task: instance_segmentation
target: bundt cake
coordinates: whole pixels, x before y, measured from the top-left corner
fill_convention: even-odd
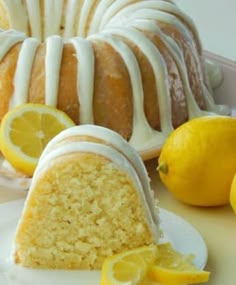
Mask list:
[[[168,134],[175,128],[190,118],[213,113],[225,114],[229,111],[223,106],[216,106],[213,101],[210,84],[204,69],[201,46],[196,29],[190,18],[181,11],[172,1],[156,0],[47,0],[14,0],[0,0],[0,7],[0,43],[0,120],[9,108],[18,104],[29,102],[43,103],[55,106],[64,111],[78,124],[96,124],[112,129],[120,134],[145,157],[153,154],[148,153],[162,144]]]
[[[90,125],[83,125],[70,128],[57,135],[46,147],[41,157],[33,177],[32,182],[16,232],[14,246],[14,261],[26,267],[36,268],[71,269],[100,269],[104,258],[115,253],[144,245],[158,242],[160,235],[156,204],[149,186],[149,179],[143,163],[138,154],[122,137],[113,131],[102,127]]]

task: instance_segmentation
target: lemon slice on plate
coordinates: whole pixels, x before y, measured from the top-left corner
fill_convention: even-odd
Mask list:
[[[158,247],[154,246],[146,246],[131,250],[125,251],[122,253],[111,256],[106,259],[103,264],[101,278],[101,285],[112,285],[143,284],[142,282],[146,276],[148,268],[154,262],[157,257],[158,253]]]
[[[207,282],[210,274],[209,272],[197,269],[192,263],[194,255],[184,255],[174,250],[170,243],[146,246],[126,251],[122,253],[106,258],[103,264],[101,278],[101,285],[125,285],[129,284],[136,285],[180,285],[193,284]]]
[[[75,125],[73,121],[63,112],[55,108],[41,104],[29,104],[31,103],[18,106],[9,111],[4,117],[1,123],[0,130],[0,149],[7,161],[16,169],[29,176],[32,176],[40,156],[47,143],[56,135],[63,130]]]
[[[158,258],[156,259],[155,264],[151,266],[148,272],[148,276],[151,280],[167,285],[177,285],[194,284],[208,282],[210,273],[206,271],[197,269],[192,262],[194,255],[184,255],[174,250],[170,244],[166,243],[158,246],[159,252]]]

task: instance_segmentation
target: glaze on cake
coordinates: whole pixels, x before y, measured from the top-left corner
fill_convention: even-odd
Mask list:
[[[168,134],[179,125],[191,118],[215,113],[224,114],[228,113],[228,109],[223,106],[216,106],[213,100],[211,89],[204,67],[201,46],[196,29],[191,19],[178,8],[172,1],[155,0],[100,0],[76,1],[72,0],[42,1],[38,0],[16,1],[2,0],[0,8],[0,25],[4,29],[0,34],[0,118],[13,106],[30,101],[55,106],[64,111],[78,124],[95,124],[109,128],[117,132],[130,142],[141,154],[161,146]],[[157,152],[147,154],[148,158]]]

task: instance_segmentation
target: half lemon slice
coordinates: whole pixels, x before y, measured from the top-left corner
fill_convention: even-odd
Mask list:
[[[122,253],[114,255],[105,259],[102,269],[101,281],[100,285],[116,285],[139,284],[144,284],[147,271],[150,265],[153,264],[158,255],[158,251],[157,247],[153,245],[154,246],[146,246],[131,250],[126,251]]]
[[[29,103],[18,106],[9,111],[4,117],[1,123],[0,130],[0,149],[7,161],[17,170],[29,176],[32,176],[38,162],[38,160],[46,144],[56,135],[63,130],[75,125],[73,121],[63,112],[55,108],[41,104],[33,104]]]

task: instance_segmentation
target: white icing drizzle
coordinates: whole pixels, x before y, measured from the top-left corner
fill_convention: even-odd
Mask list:
[[[16,1],[10,0],[2,0],[1,2],[6,10],[7,11],[10,28],[13,29],[23,32],[26,34],[28,34],[28,22],[26,9],[24,4],[23,1],[19,0],[14,0]]]
[[[60,73],[60,69],[63,47],[63,41],[61,37],[57,36],[52,36],[46,39],[46,45],[45,67],[45,104],[53,106],[57,106],[57,98],[59,83]]]
[[[27,38],[23,43],[20,50],[18,58],[17,65],[14,77],[14,91],[10,104],[10,108],[27,102],[28,100],[28,96],[27,98],[29,86],[31,74],[31,71],[35,55],[36,50],[39,44],[38,40],[34,38]]]
[[[186,38],[186,42],[190,47],[192,51],[192,55],[193,55],[195,59],[197,64],[196,65],[198,69],[198,73],[200,78],[201,86],[202,84],[203,97],[208,110],[211,112],[221,113],[223,110],[223,113],[225,109],[220,106],[219,107],[214,103],[211,95],[209,91],[204,84],[204,80],[202,75],[201,66],[197,51],[196,46],[194,43],[188,30],[175,16],[167,14],[166,12],[153,10],[151,9],[142,9],[140,10],[136,10],[138,11],[132,13],[129,18],[130,23],[131,23],[135,20],[140,19],[152,19],[161,21],[168,24],[172,24],[177,28],[178,28],[182,35]],[[126,25],[128,25],[127,20],[126,21]]]
[[[70,38],[75,36],[76,34],[76,25],[78,21],[78,19],[77,19],[79,11],[78,11],[80,7],[77,0],[68,0],[66,8],[65,17],[65,24],[64,35],[63,33],[64,38]]]
[[[143,102],[144,98],[142,82],[141,74],[137,60],[130,48],[126,44],[121,41],[110,36],[105,34],[97,34],[88,37],[88,39],[92,39],[104,41],[110,45],[119,53],[123,60],[126,66],[129,73],[130,78],[132,87],[133,99],[133,129],[131,137],[129,141],[132,146],[139,150],[148,142],[153,141],[162,140],[163,136],[158,132],[152,129],[149,125],[147,121],[146,117],[144,113],[144,107]]]
[[[80,103],[80,124],[86,124],[90,123],[91,124],[94,122],[93,117],[93,103],[94,81],[94,55],[92,47],[88,40],[83,39],[78,37],[76,38],[72,38],[70,41],[73,45],[75,49],[78,63],[77,78],[77,89],[78,99]]]
[[[115,15],[112,18],[107,24],[108,25],[112,22],[126,22],[127,20],[130,16],[131,15],[138,10],[139,11],[140,11],[145,8],[146,9],[160,10],[160,11],[169,13],[170,14],[175,17],[177,16],[184,20],[189,26],[194,35],[195,38],[198,42],[198,46],[201,47],[201,43],[200,41],[198,32],[191,18],[186,14],[181,11],[175,4],[166,1],[146,0],[148,1],[135,2],[130,5],[125,7],[121,10]]]
[[[122,17],[123,18],[116,17],[118,18],[113,18],[108,24],[107,22],[106,28],[115,26],[116,27],[124,26],[128,26],[134,22],[132,21],[139,20],[155,20],[171,25],[175,26],[185,38],[188,43],[189,44],[193,47],[195,48],[195,45],[191,35],[189,31],[183,23],[175,16],[163,11],[147,8],[143,8],[145,9],[136,10],[124,18]]]
[[[92,125],[80,125],[76,126],[66,129],[61,132],[51,140],[49,142],[41,155],[40,160],[51,151],[56,148],[58,144],[69,138],[77,136],[87,136],[96,138],[101,140],[106,143],[111,144],[113,148],[114,148],[121,153],[131,162],[133,166],[136,170],[142,182],[145,192],[150,192],[150,187],[148,175],[145,167],[140,157],[134,148],[130,147],[126,140],[115,132],[104,127]]]
[[[128,28],[114,28],[105,31],[109,33],[125,37],[136,45],[143,53],[147,58],[152,67],[155,76],[157,93],[159,105],[160,119],[161,131],[165,136],[170,133],[173,129],[172,121],[170,116],[171,112],[171,102],[170,98],[168,82],[165,78],[168,78],[168,73],[166,64],[162,56],[159,51],[156,47],[145,35],[138,31],[134,29]]]
[[[48,0],[44,1],[44,39],[52,35],[55,35],[60,34],[60,28],[62,16],[64,6],[64,0]]]
[[[93,0],[86,0],[88,1],[84,1],[82,6],[81,8],[81,12],[79,22],[77,35],[83,37],[87,36],[86,35],[86,32],[87,28],[89,25],[88,19],[91,11],[93,7],[95,1]]]
[[[225,105],[217,105],[215,104],[211,93],[208,89],[204,81],[203,82],[203,78],[201,70],[199,70],[200,77],[201,79],[200,80],[204,94],[204,99],[207,109],[208,110],[201,110],[198,105],[195,99],[189,83],[187,70],[184,59],[183,52],[182,52],[177,44],[175,44],[177,49],[179,50],[178,55],[180,55],[180,58],[176,57],[175,51],[173,50],[172,46],[167,43],[172,43],[173,47],[174,46],[173,41],[173,39],[167,36],[163,35],[166,39],[167,41],[166,43],[168,48],[175,60],[177,64],[179,70],[181,74],[181,78],[185,89],[185,94],[186,98],[189,117],[190,119],[196,117],[209,115],[213,115],[216,113],[224,115],[228,115],[231,113],[230,112],[229,108]],[[198,57],[196,55],[196,59],[197,61],[199,65],[201,61],[198,61]]]
[[[136,176],[138,175],[134,174],[133,168],[129,163],[124,157],[122,154],[115,150],[111,147],[107,145],[103,145],[98,143],[91,142],[87,142],[81,141],[83,142],[68,142],[65,144],[59,145],[57,148],[53,149],[45,155],[42,158],[39,162],[35,171],[32,181],[32,186],[36,179],[37,181],[37,176],[45,167],[45,166],[49,164],[49,162],[58,157],[63,156],[67,154],[79,152],[88,152],[96,154],[99,154],[115,162],[122,168],[126,170],[130,176]],[[141,188],[140,185],[139,188]]]
[[[40,3],[40,0],[26,0],[27,9],[29,21],[31,36],[36,38],[42,41],[42,27]]]
[[[131,25],[136,28],[149,31],[153,33],[159,37],[166,46],[168,49],[177,66],[180,73],[184,89],[184,92],[186,100],[189,117],[190,118],[192,118],[200,116],[205,114],[205,111],[202,111],[199,107],[197,103],[194,98],[194,96],[189,84],[187,69],[185,63],[183,53],[179,46],[178,45],[173,39],[161,32],[161,31],[158,27],[153,21],[140,20],[135,22]]]
[[[100,25],[98,29],[98,31],[102,31],[104,28],[107,22],[117,13],[122,9],[128,5],[132,4],[133,2],[133,0],[115,0],[117,1],[113,1],[113,3],[108,7],[103,16],[101,20]]]
[[[1,29],[0,34],[0,60],[4,59],[3,58],[12,47],[18,43],[22,42],[26,37],[25,36],[23,33],[12,30],[2,31]]]
[[[91,20],[88,35],[89,35],[97,33],[100,25],[100,23],[103,18],[103,16],[107,10],[114,1],[115,0],[102,0],[104,1],[100,1],[97,6],[94,14]]]

